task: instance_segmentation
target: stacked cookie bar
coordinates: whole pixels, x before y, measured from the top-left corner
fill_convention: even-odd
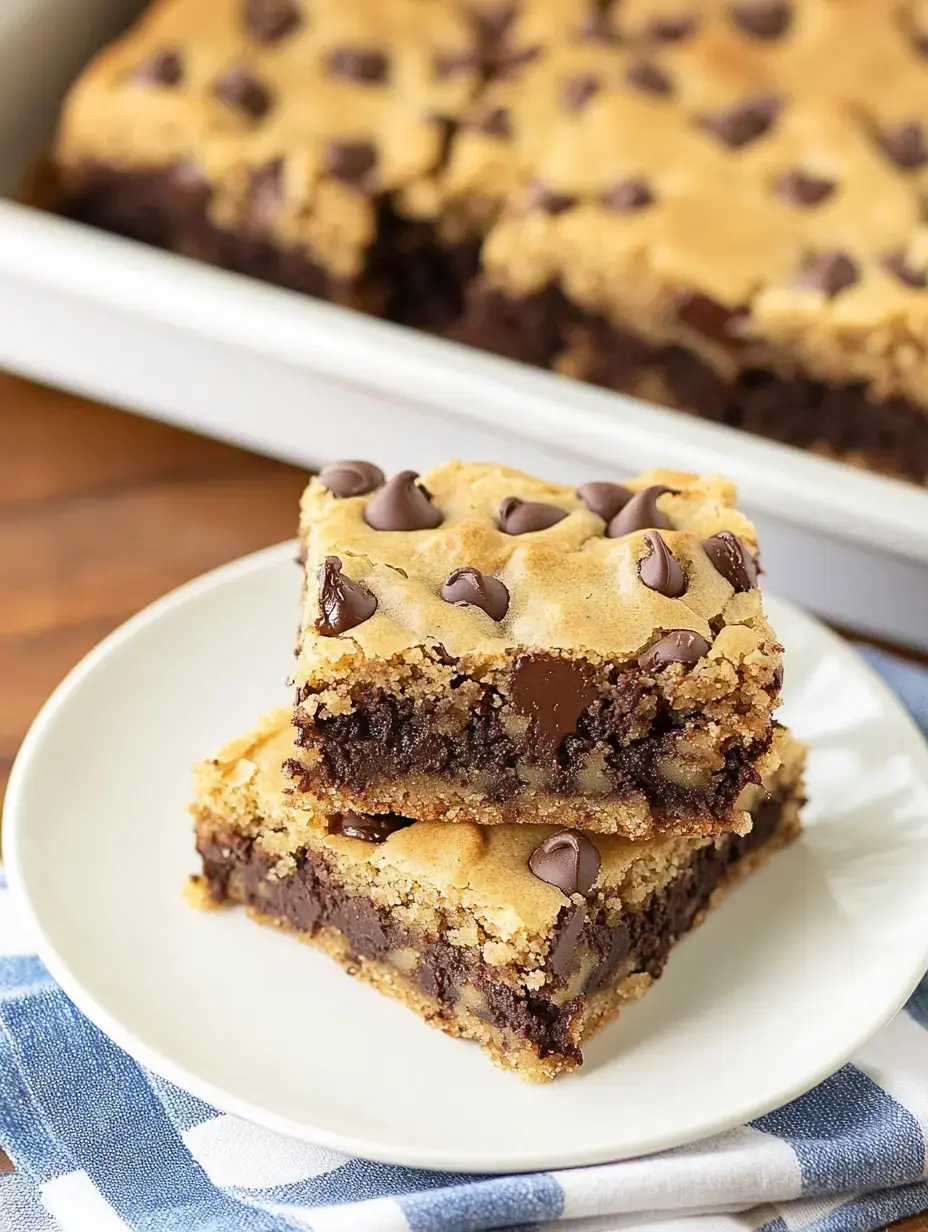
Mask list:
[[[196,886],[201,902],[242,902],[257,918],[294,931],[450,1033],[479,1041],[498,1064],[542,1081],[581,1063],[580,1042],[659,977],[674,943],[737,881],[798,834],[804,750],[774,719],[782,678],[781,650],[762,610],[754,526],[735,508],[733,488],[719,478],[655,471],[621,483],[592,481],[574,490],[495,465],[449,463],[421,477],[408,470],[388,478],[369,462],[341,462],[328,467],[308,486],[302,504],[303,613],[297,655],[295,709],[274,715],[198,769],[196,832],[204,871]]]

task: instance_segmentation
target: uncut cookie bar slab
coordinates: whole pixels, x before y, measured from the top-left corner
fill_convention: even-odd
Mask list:
[[[537,825],[488,827],[411,822],[399,817],[324,813],[301,806],[280,766],[294,740],[288,712],[281,712],[198,768],[194,817],[202,873],[191,886],[191,897],[200,907],[242,902],[256,921],[285,928],[330,955],[350,973],[400,1001],[447,1034],[477,1041],[496,1064],[534,1082],[547,1081],[582,1064],[581,1043],[660,977],[674,944],[737,882],[798,835],[803,750],[782,731],[777,739],[778,767],[747,801],[755,824],[747,836],[669,837],[642,843]]]
[[[64,190],[66,212],[84,221],[314,295],[375,311],[399,311],[405,277],[437,313],[444,277],[427,218],[406,223],[397,205],[403,194],[431,176],[443,160],[448,129],[476,88],[478,74],[475,28],[452,0],[170,0],[157,0],[126,35],[101,53],[73,88],[64,108],[55,154]]]
[[[305,571],[304,606],[296,672],[298,748],[289,765],[295,786],[334,808],[484,824],[543,821],[640,838],[663,832],[708,833],[748,827],[741,791],[767,772],[781,677],[780,648],[761,608],[754,527],[734,506],[734,489],[722,479],[653,471],[621,484],[594,481],[575,490],[494,465],[448,463],[419,478],[409,471],[387,478],[371,463],[334,463],[310,483],[302,503],[301,532]]]

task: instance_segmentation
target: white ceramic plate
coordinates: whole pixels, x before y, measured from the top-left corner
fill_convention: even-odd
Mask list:
[[[180,885],[195,867],[188,802],[190,765],[284,699],[297,611],[298,575],[287,543],[212,573],[160,601],[112,635],[69,676],[36,720],[13,770],[3,836],[14,886],[33,914],[43,959],[77,1004],[135,1058],[224,1109],[309,1141],[378,1160],[437,1168],[499,1171],[589,1164],[669,1148],[730,1127],[787,1101],[839,1066],[901,1006],[928,963],[928,749],[896,701],[855,654],[819,624],[785,603],[767,600],[774,625],[788,649],[785,717],[812,746],[806,837],[743,887],[671,957],[667,973],[646,999],[588,1044],[582,1073],[541,1088],[495,1070],[474,1045],[451,1040],[340,971],[328,958],[235,912],[200,914],[181,900]]]

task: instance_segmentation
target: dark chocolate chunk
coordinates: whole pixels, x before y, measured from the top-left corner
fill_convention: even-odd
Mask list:
[[[708,296],[698,293],[689,293],[681,297],[677,311],[678,318],[687,326],[712,341],[731,349],[736,349],[744,344],[744,340],[737,334],[737,327],[747,316],[746,310],[739,308],[733,309],[719,303]]]
[[[694,14],[690,13],[682,13],[677,15],[661,16],[654,18],[648,25],[646,29],[646,36],[661,42],[675,42],[687,37],[696,32],[698,23]]]
[[[471,49],[465,51],[442,53],[436,53],[433,60],[434,73],[437,80],[444,80],[463,72],[476,71],[480,68],[480,59],[477,53]]]
[[[337,636],[356,627],[371,617],[377,609],[377,599],[363,586],[342,574],[342,561],[336,556],[329,556],[318,571],[320,614],[313,625],[321,636]]]
[[[215,96],[229,107],[244,114],[253,121],[258,121],[266,115],[271,106],[272,98],[269,89],[245,66],[232,66],[217,82],[214,89]]]
[[[453,570],[441,587],[440,596],[444,601],[460,606],[472,605],[481,609],[494,621],[499,622],[505,617],[509,604],[509,592],[503,583],[493,576],[487,575],[472,567],[464,567]]]
[[[780,100],[770,94],[746,100],[727,110],[703,114],[697,119],[700,126],[732,149],[742,148],[765,134],[777,118],[780,106]]]
[[[593,682],[593,669],[585,662],[541,654],[527,654],[517,656],[510,675],[511,703],[516,711],[532,720],[532,737],[544,755],[551,757],[555,755],[564,737],[574,732],[580,716],[599,697]]]
[[[672,490],[664,485],[653,485],[635,494],[612,519],[606,528],[606,536],[610,538],[620,537],[636,531],[650,529],[672,529],[672,524],[667,516],[657,508],[657,498]]]
[[[136,80],[166,87],[174,87],[180,84],[183,78],[183,63],[179,52],[174,49],[161,49],[137,66],[130,76]]]
[[[261,233],[270,231],[276,221],[284,199],[283,188],[283,159],[276,159],[256,169],[251,174],[246,200],[244,224],[246,229],[252,232]]]
[[[510,112],[505,106],[491,106],[478,112],[466,122],[465,127],[477,131],[504,139],[511,139],[513,135]]]
[[[773,676],[773,687],[775,692],[779,693],[782,687],[784,676],[784,671],[781,664],[774,669]]]
[[[858,272],[855,263],[845,252],[838,250],[827,250],[807,255],[798,269],[794,285],[822,292],[830,298],[858,281]]]
[[[923,126],[914,120],[894,127],[881,129],[878,133],[878,142],[891,161],[904,170],[916,169],[928,162],[928,147]]]
[[[328,171],[336,178],[352,185],[363,185],[376,165],[377,153],[373,144],[365,141],[351,141],[349,142],[331,142],[328,148]]]
[[[736,592],[748,591],[755,587],[757,582],[757,567],[754,559],[739,537],[728,531],[723,531],[704,541],[703,548],[717,572],[730,583]]]
[[[660,96],[669,96],[673,90],[672,82],[664,70],[651,61],[639,59],[632,62],[629,66],[626,73],[626,79],[628,83],[638,89]]]
[[[269,44],[279,41],[298,28],[302,23],[302,12],[294,0],[246,0],[244,11],[244,23],[249,34],[262,43]]]
[[[374,815],[351,813],[337,814],[330,816],[328,823],[328,833],[373,843],[382,843],[394,833],[413,824],[412,820],[393,814]]]
[[[764,39],[773,39],[781,37],[788,29],[792,15],[790,5],[783,0],[744,0],[744,2],[733,4],[730,10],[732,20],[745,34]]]
[[[576,830],[568,829],[551,834],[532,854],[529,860],[529,868],[538,879],[554,886],[568,897],[577,894],[588,896],[600,871],[601,857],[595,844],[584,834]]]
[[[882,265],[900,281],[911,288],[922,289],[928,285],[928,273],[924,267],[920,270],[910,265],[904,250],[896,250],[885,255],[882,260]]]
[[[832,195],[837,185],[833,180],[824,177],[816,176],[797,168],[783,172],[775,181],[774,188],[777,195],[789,204],[803,206],[811,206],[819,204]]]
[[[385,52],[378,48],[346,45],[334,48],[327,53],[324,63],[325,70],[329,75],[367,84],[380,84],[387,80],[389,73],[389,61]]]
[[[540,181],[536,180],[533,184],[526,202],[526,210],[540,210],[550,215],[557,215],[573,207],[577,202],[576,196],[560,193],[550,188]]]
[[[572,969],[587,917],[588,908],[585,902],[564,909],[566,917],[553,938],[549,951],[546,965],[547,969],[554,978],[563,980]],[[547,876],[540,879],[547,881]]]
[[[607,523],[632,499],[634,494],[628,488],[616,483],[599,481],[582,484],[577,490],[577,495],[590,511],[598,515]]]
[[[638,572],[640,579],[645,586],[669,598],[680,598],[687,590],[687,580],[684,571],[660,535],[654,531],[645,535],[645,540],[650,549],[649,554],[641,558],[638,563]]]
[[[591,75],[581,74],[567,80],[563,89],[563,98],[566,109],[571,112],[577,112],[583,109],[601,88],[599,79]]]
[[[506,497],[500,504],[498,515],[499,529],[508,535],[519,535],[544,530],[556,524],[568,516],[567,511],[558,507],[545,503],[537,502],[527,502],[515,496]]]
[[[654,199],[653,193],[644,180],[637,178],[630,178],[616,184],[600,196],[600,203],[608,209],[617,212],[632,212],[642,208],[652,203]]]
[[[367,461],[345,460],[328,464],[319,474],[318,481],[333,495],[340,498],[358,497],[374,491],[384,483],[385,477],[379,467]]]
[[[424,487],[415,483],[418,473],[407,469],[395,475],[380,488],[367,504],[364,515],[365,522],[374,529],[382,531],[410,531],[437,528],[443,521],[442,513],[431,503],[431,497]]]
[[[638,658],[639,665],[646,670],[659,670],[670,664],[680,663],[686,666],[692,666],[708,653],[710,647],[705,638],[692,630],[674,630],[667,633]]]

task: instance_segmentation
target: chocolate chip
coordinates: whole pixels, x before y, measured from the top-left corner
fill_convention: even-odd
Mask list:
[[[778,196],[791,205],[810,206],[819,204],[832,195],[836,186],[835,181],[807,173],[800,169],[792,169],[781,174],[775,182],[774,188]]]
[[[364,515],[365,522],[375,530],[386,531],[408,531],[437,528],[443,521],[442,514],[432,505],[430,495],[425,488],[415,483],[417,472],[408,469],[395,475],[380,488],[367,504]]]
[[[910,121],[891,128],[884,128],[878,132],[878,141],[887,156],[899,167],[905,170],[917,169],[928,162],[928,145],[925,138],[925,132],[920,122]]]
[[[580,716],[599,697],[593,682],[593,669],[585,662],[540,654],[525,654],[517,656],[510,675],[510,695],[513,709],[532,720],[532,738],[544,756],[553,757],[565,736],[574,732]]]
[[[380,468],[370,462],[354,460],[344,460],[328,464],[319,474],[318,479],[321,485],[338,498],[358,497],[374,491],[384,483],[385,477]]]
[[[443,644],[439,642],[434,644],[432,650],[435,656],[442,665],[450,667],[457,667],[459,660],[457,657],[450,654]]]
[[[526,210],[540,210],[550,215],[557,215],[573,207],[577,202],[576,196],[555,192],[540,181],[536,180],[533,184],[526,202]]]
[[[174,87],[180,84],[183,78],[183,63],[179,52],[173,49],[162,49],[145,61],[138,65],[131,75],[133,79],[167,87]]]
[[[328,148],[328,172],[336,178],[352,185],[361,185],[368,177],[375,167],[377,160],[376,148],[369,142],[358,141],[354,142],[331,142]]]
[[[263,233],[271,230],[278,217],[284,198],[283,189],[283,159],[276,159],[254,170],[251,174],[246,198],[245,219],[245,227],[252,232]]]
[[[635,494],[612,519],[606,528],[606,538],[617,538],[639,530],[654,529],[672,529],[672,524],[667,516],[657,508],[657,498],[672,490],[664,485],[653,485]]]
[[[823,292],[827,297],[834,297],[842,290],[854,284],[858,278],[857,266],[845,252],[838,250],[827,250],[821,252],[809,254],[803,261],[798,270],[794,281],[796,286]]]
[[[749,144],[767,132],[777,117],[781,102],[773,96],[766,95],[744,101],[730,109],[702,115],[696,119],[702,128],[731,148],[738,149]]]
[[[601,857],[595,844],[584,834],[576,830],[563,830],[550,835],[532,854],[529,860],[529,868],[538,879],[554,886],[569,898],[575,894],[588,895],[600,871]]]
[[[413,824],[413,820],[393,814],[374,815],[351,813],[340,814],[336,813],[329,818],[327,830],[329,834],[356,839],[372,843],[382,843],[394,833]]]
[[[389,73],[389,62],[386,54],[378,48],[355,46],[344,46],[331,49],[325,57],[324,68],[329,75],[367,84],[378,84],[386,81]]]
[[[643,585],[667,598],[678,598],[686,593],[688,583],[684,571],[661,536],[654,531],[645,535],[645,540],[650,550],[649,554],[639,559],[638,566],[638,575]]]
[[[233,66],[217,81],[214,91],[217,98],[231,108],[244,114],[252,120],[257,121],[266,115],[271,106],[271,95],[267,87],[248,69],[242,66]]]
[[[581,903],[564,909],[567,914],[552,941],[546,964],[547,969],[554,978],[563,980],[572,969],[588,912],[587,903]]]
[[[928,273],[924,268],[920,270],[914,268],[909,264],[904,250],[898,250],[886,254],[882,260],[883,266],[899,280],[907,286],[917,289],[924,289],[928,284]]]
[[[659,670],[672,663],[680,663],[686,666],[692,666],[708,653],[710,647],[705,638],[692,630],[674,630],[667,633],[638,658],[639,665],[646,670]]]
[[[627,488],[619,484],[602,481],[584,483],[577,490],[577,495],[590,511],[598,515],[607,523],[632,499],[634,494]]]
[[[493,621],[498,622],[504,618],[509,606],[509,592],[503,583],[493,576],[487,575],[472,567],[462,567],[451,572],[441,587],[440,595],[443,600],[458,606],[474,605],[485,612]]]
[[[652,20],[645,29],[646,36],[661,42],[675,42],[694,34],[697,28],[697,23],[695,15],[687,13],[682,13],[678,15],[658,17]]]
[[[728,531],[723,531],[703,542],[703,548],[716,571],[738,592],[748,591],[755,587],[757,582],[757,568],[753,558],[739,537]]]
[[[629,84],[643,91],[657,95],[664,96],[670,95],[673,90],[672,82],[666,73],[651,61],[639,59],[631,63],[626,72],[626,79]]]
[[[371,617],[377,609],[377,599],[365,587],[342,575],[342,561],[336,556],[328,556],[318,572],[320,614],[313,625],[319,634],[326,637],[337,636],[356,627]]]
[[[575,112],[582,110],[601,88],[601,83],[596,77],[589,75],[578,75],[568,80],[565,84],[563,90],[563,96],[564,104],[568,111]]]
[[[778,665],[773,672],[773,688],[776,693],[781,692],[784,676],[784,670],[782,665]]]
[[[567,511],[558,507],[545,503],[537,502],[526,502],[516,496],[509,496],[500,503],[498,514],[499,529],[504,533],[511,535],[519,535],[544,530],[558,523],[568,516]]]
[[[730,7],[731,18],[746,34],[763,39],[772,39],[780,37],[787,31],[792,16],[790,5],[782,0],[746,0],[746,2],[734,4]]]
[[[631,178],[616,184],[600,196],[600,203],[606,208],[616,212],[632,212],[645,207],[653,202],[654,198],[652,191],[643,180],[636,178]]]
[[[493,106],[480,111],[468,120],[464,127],[505,139],[511,139],[513,135],[510,112],[505,106]]]
[[[719,303],[708,296],[698,293],[689,293],[680,298],[677,313],[679,320],[698,333],[712,341],[732,349],[737,349],[745,344],[745,340],[737,334],[737,325],[746,319],[747,314],[744,309],[732,309]]]
[[[302,14],[294,0],[247,0],[244,12],[244,23],[249,34],[262,43],[269,44],[279,41],[298,28],[302,23]]]
[[[464,72],[479,70],[481,66],[480,59],[477,53],[473,49],[459,52],[436,53],[433,60],[433,68],[436,79],[445,80]]]

